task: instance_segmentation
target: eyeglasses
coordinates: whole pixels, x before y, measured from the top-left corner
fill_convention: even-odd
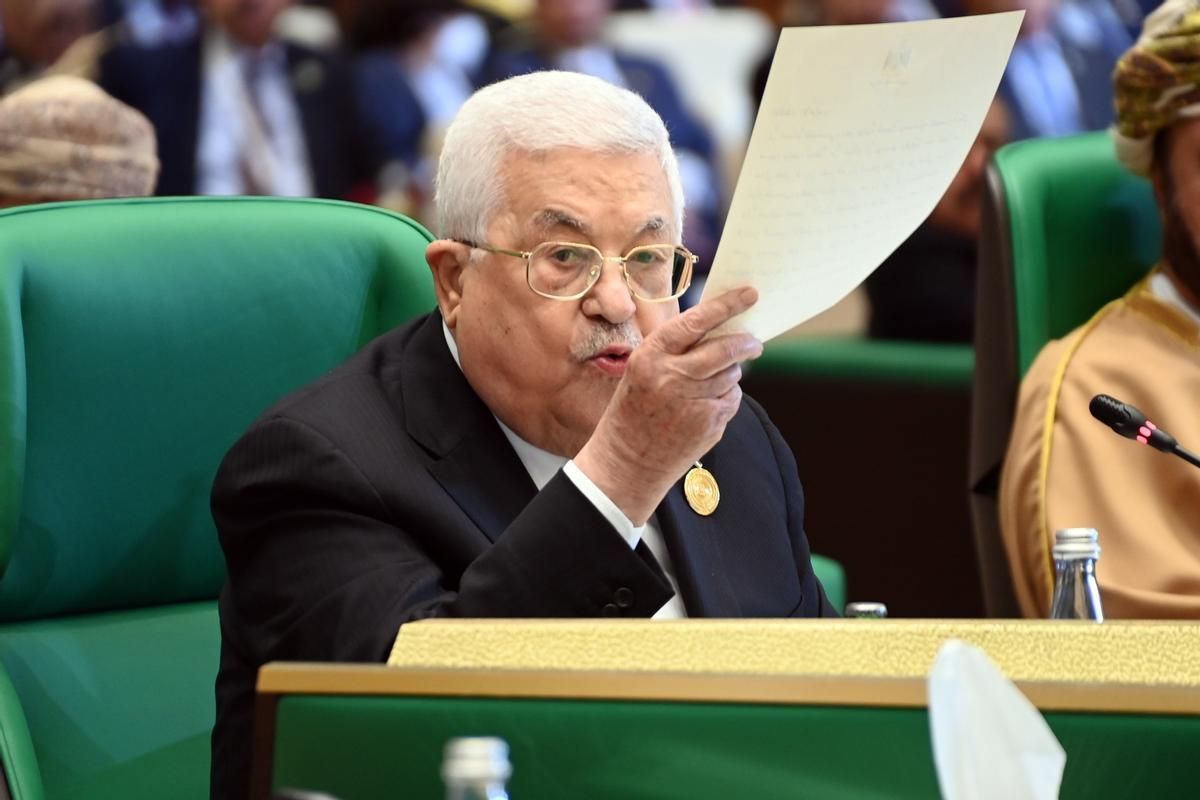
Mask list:
[[[606,261],[616,262],[620,265],[623,277],[632,294],[639,299],[651,302],[664,302],[680,297],[690,285],[693,266],[699,258],[681,245],[658,244],[635,247],[623,256],[606,256],[591,245],[562,242],[543,242],[530,251],[519,251],[466,242],[470,246],[490,252],[525,259],[528,286],[536,293],[550,299],[571,300],[582,298],[598,281]]]

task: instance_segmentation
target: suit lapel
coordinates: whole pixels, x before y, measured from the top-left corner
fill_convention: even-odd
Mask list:
[[[491,413],[474,392],[451,355],[445,341],[440,314],[433,313],[417,330],[405,351],[401,379],[408,433],[435,457],[428,470],[466,514],[490,540],[495,541],[536,495],[536,487]]]
[[[430,466],[430,472],[490,540],[496,541],[534,497],[537,490],[524,467],[494,420],[489,417],[478,425],[474,431],[464,438],[458,447]]]
[[[719,537],[730,535],[735,528],[728,520],[723,520],[721,506],[712,515],[705,517],[695,512],[686,501],[682,480],[674,485],[657,509],[657,519],[672,560],[680,590],[689,616],[696,617],[740,617],[740,608],[727,576]],[[701,460],[721,483],[719,460],[711,452]],[[725,514],[732,513],[731,504],[725,502]]]
[[[434,312],[421,324],[404,350],[400,378],[408,433],[434,456],[429,472],[489,539],[495,541],[536,495],[536,487],[487,407],[473,391],[446,346],[440,315]],[[739,617],[740,608],[727,575],[719,536],[735,535],[736,525],[722,515],[734,514],[734,504],[727,501],[707,518],[691,510],[683,493],[682,480],[672,487],[655,513],[672,561],[688,615],[699,617]],[[721,460],[713,451],[705,456],[702,463],[722,482]],[[732,484],[732,476],[727,475],[723,483]]]

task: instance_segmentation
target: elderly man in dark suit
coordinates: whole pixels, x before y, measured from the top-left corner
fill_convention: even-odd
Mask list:
[[[230,574],[220,601],[223,641],[214,745],[214,796],[237,797],[245,790],[254,680],[259,665],[271,660],[385,660],[401,624],[426,617],[784,617],[834,614],[812,569],[803,523],[803,499],[792,453],[760,407],[739,391],[740,363],[760,355],[762,344],[749,334],[706,335],[757,301],[753,289],[734,290],[679,313],[677,299],[687,287],[694,257],[679,243],[684,204],[676,164],[662,120],[637,95],[588,76],[545,71],[500,82],[473,95],[447,132],[436,185],[440,238],[426,249],[439,303],[436,311],[377,339],[337,371],[269,409],[224,459],[213,490],[213,509]]]
[[[196,35],[182,42],[146,47],[127,42],[112,49],[101,58],[98,80],[110,94],[142,111],[156,127],[162,171],[155,192],[160,195],[216,195],[257,194],[343,198],[368,187],[379,165],[374,146],[362,134],[348,71],[332,56],[275,38],[275,20],[292,0],[203,0],[205,23]]]

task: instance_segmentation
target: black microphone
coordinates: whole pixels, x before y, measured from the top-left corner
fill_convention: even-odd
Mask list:
[[[1094,417],[1120,435],[1150,446],[1160,451],[1174,454],[1195,466],[1200,467],[1200,458],[1179,445],[1174,437],[1160,429],[1135,407],[1104,394],[1098,394],[1089,402],[1089,410]]]

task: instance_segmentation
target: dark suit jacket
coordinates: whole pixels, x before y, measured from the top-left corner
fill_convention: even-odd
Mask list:
[[[101,57],[98,82],[113,96],[142,111],[154,125],[157,136],[161,171],[156,188],[156,195],[194,195],[197,181],[196,157],[202,93],[203,35],[186,43],[149,48],[128,44],[118,45]],[[333,56],[289,43],[285,45],[290,76],[308,153],[315,196],[343,199],[352,189],[373,179],[380,164],[377,148],[361,127],[348,70]]]
[[[228,582],[220,598],[222,650],[213,745],[213,797],[241,797],[248,780],[252,701],[257,668],[269,660],[383,662],[403,622],[428,617],[651,617],[672,595],[670,584],[645,546],[633,550],[562,472],[539,493],[489,410],[473,392],[445,345],[440,315],[435,313],[381,336],[322,380],[270,408],[226,456],[213,487],[213,511],[228,566]],[[689,615],[700,617],[773,617],[835,615],[813,571],[803,524],[803,498],[792,453],[760,407],[747,399],[719,443],[702,461],[721,483],[721,506],[708,518],[693,513],[677,484],[656,511]]]

